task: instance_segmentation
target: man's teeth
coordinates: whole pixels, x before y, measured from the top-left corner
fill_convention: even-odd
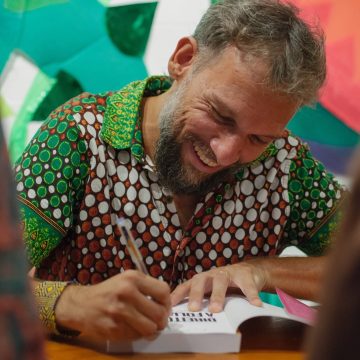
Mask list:
[[[210,167],[214,167],[217,166],[217,163],[207,157],[207,155],[206,151],[203,150],[199,145],[195,144],[194,143],[194,147],[195,151],[203,163]]]

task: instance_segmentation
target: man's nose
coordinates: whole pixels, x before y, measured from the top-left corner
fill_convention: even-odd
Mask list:
[[[210,146],[214,154],[215,154],[218,165],[223,166],[230,166],[239,161],[241,152],[245,141],[242,137],[237,134],[233,133],[228,133],[220,136],[214,137],[210,142]]]

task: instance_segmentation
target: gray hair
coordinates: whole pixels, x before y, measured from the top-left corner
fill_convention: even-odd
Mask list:
[[[323,32],[317,27],[312,27],[299,18],[299,10],[293,5],[275,0],[221,0],[209,8],[202,18],[195,31],[194,36],[199,48],[199,60],[200,66],[210,59],[215,57],[228,47],[235,46],[244,54],[248,60],[256,58],[265,63],[267,70],[264,81],[267,86],[274,91],[286,94],[302,105],[313,103],[317,98],[319,89],[325,81],[326,73],[326,64]]]

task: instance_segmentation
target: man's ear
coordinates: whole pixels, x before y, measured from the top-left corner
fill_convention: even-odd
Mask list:
[[[175,50],[171,56],[168,63],[168,70],[170,77],[176,80],[183,76],[186,72],[192,65],[194,61],[195,57],[197,53],[197,44],[196,40],[192,37],[184,37],[179,40]]]

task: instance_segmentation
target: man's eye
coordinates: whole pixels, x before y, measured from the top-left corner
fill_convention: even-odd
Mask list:
[[[211,113],[214,118],[218,123],[228,125],[233,125],[234,122],[233,119],[232,119],[221,114],[215,109],[213,108],[210,109]]]
[[[254,144],[262,145],[266,145],[270,142],[258,136],[254,135],[250,135],[250,141]]]

